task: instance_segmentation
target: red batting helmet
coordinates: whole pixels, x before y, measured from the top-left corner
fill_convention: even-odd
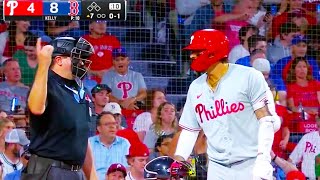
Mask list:
[[[198,57],[192,61],[191,65],[191,69],[196,70],[194,71],[202,72],[208,69],[211,65],[228,56],[229,52],[229,41],[227,37],[225,36],[223,32],[213,29],[205,29],[203,30],[199,30],[195,32],[192,34],[190,44],[183,49],[184,50],[198,51],[202,51]]]

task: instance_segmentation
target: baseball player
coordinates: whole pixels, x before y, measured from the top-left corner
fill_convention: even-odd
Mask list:
[[[226,36],[220,31],[212,29],[197,30],[192,36],[190,44],[183,50],[192,50],[190,57],[192,59],[191,68],[196,71],[205,73],[192,82],[189,88],[185,105],[179,124],[182,129],[178,142],[174,158],[176,162],[172,164],[171,173],[174,174],[179,171],[179,163],[186,160],[189,156],[197,139],[199,131],[202,129],[207,139],[207,152],[209,161],[207,179],[212,180],[221,179],[225,180],[242,179],[272,179],[273,169],[271,165],[271,158],[270,153],[275,132],[280,128],[281,122],[275,111],[275,107],[272,94],[261,72],[252,68],[228,63],[229,42]]]

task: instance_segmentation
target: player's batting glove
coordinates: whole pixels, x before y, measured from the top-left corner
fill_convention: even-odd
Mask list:
[[[273,168],[270,162],[270,158],[261,154],[260,156],[259,154],[255,162],[253,170],[253,180],[272,180],[273,178]]]
[[[171,177],[178,178],[182,178],[188,176],[189,172],[189,171],[192,167],[191,164],[186,161],[174,161],[171,165],[170,169],[170,173]]]

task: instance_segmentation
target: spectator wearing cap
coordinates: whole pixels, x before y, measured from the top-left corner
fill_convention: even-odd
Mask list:
[[[274,64],[279,60],[286,57],[290,56],[290,48],[292,41],[292,40],[299,32],[298,28],[294,23],[288,22],[286,23],[281,24],[280,28],[280,32],[279,36],[277,36],[273,42],[268,44],[267,49],[267,59],[273,64]]]
[[[13,129],[6,135],[5,140],[5,152],[0,154],[0,160],[3,164],[3,173],[2,178],[5,178],[6,175],[15,171],[21,170],[23,166],[23,165],[20,158],[20,152],[23,146],[27,146],[30,142],[26,136],[26,135],[24,131],[19,129]]]
[[[120,47],[120,41],[115,36],[107,34],[107,25],[106,21],[92,21],[89,25],[89,34],[88,34],[82,37],[84,38],[90,42],[93,46],[96,53],[91,56],[90,59],[92,62],[89,73],[92,75],[92,79],[96,80],[99,84],[101,81],[101,79],[103,75],[106,71],[112,67],[112,50]]]
[[[313,78],[320,80],[319,69],[320,71],[319,66],[314,58],[307,56],[307,42],[308,42],[305,36],[300,35],[296,36],[292,39],[291,48],[291,56],[286,57],[281,59],[272,67],[270,75],[270,78],[275,85],[276,86],[276,90],[279,91],[279,98],[280,102],[286,101],[285,100],[287,95],[286,90],[285,80],[286,80],[290,66],[294,59],[298,57],[305,57],[310,65],[310,66],[312,73]],[[287,104],[282,104],[285,105]]]
[[[114,49],[113,54],[113,66],[114,68],[110,70],[105,73],[102,79],[102,83],[107,84],[112,90],[110,98],[110,102],[117,102],[123,108],[127,110],[139,110],[138,102],[143,102],[147,95],[146,91],[147,89],[146,84],[143,77],[141,73],[129,70],[129,65],[130,61],[128,56],[124,48],[120,48],[118,49]]]
[[[318,115],[316,118],[317,131],[310,132],[304,135],[299,142],[290,155],[288,161],[291,162],[296,165],[301,163],[301,170],[304,174],[305,176],[311,180],[316,180],[315,171],[315,159],[318,154],[320,154],[320,119]]]
[[[109,180],[124,180],[127,175],[127,173],[126,169],[123,165],[119,163],[114,163],[116,164],[112,164],[108,169],[107,173],[106,174],[106,178],[104,179]]]
[[[259,71],[263,74],[265,79],[267,80],[269,79],[270,69],[271,71],[270,63],[267,59],[263,58],[258,58],[254,60],[252,64],[252,67]]]
[[[120,137],[116,135],[118,123],[116,121],[112,113],[108,112],[102,112],[97,120],[97,129],[99,133],[98,135],[89,138],[89,142],[92,148],[93,155],[96,171],[100,180],[105,178],[105,175],[110,165],[114,163],[120,163],[127,167],[126,154],[127,156],[129,152],[130,145],[129,141],[124,138]]]
[[[117,122],[118,123],[117,128],[119,130],[125,129],[127,125],[125,118],[123,118],[122,113],[122,112],[121,108],[119,104],[114,102],[110,102],[108,103],[107,103],[103,109],[104,112],[109,112],[113,114],[115,118],[115,119]]]
[[[99,115],[103,110],[107,103],[109,103],[109,98],[110,94],[112,91],[110,87],[105,84],[97,84],[91,91],[92,99],[94,103],[94,107],[95,113]]]
[[[144,168],[147,163],[149,156],[149,151],[148,147],[144,144],[140,142],[137,142],[132,144],[129,150],[129,154],[127,155],[128,163],[130,167],[130,169],[126,178],[126,180],[139,180],[144,179]]]
[[[239,59],[234,63],[250,67],[252,67],[252,61],[250,57],[251,57],[255,50],[259,50],[263,52],[264,54],[266,53],[266,49],[267,45],[266,38],[262,36],[258,35],[253,35],[248,38],[248,48],[250,55]]]

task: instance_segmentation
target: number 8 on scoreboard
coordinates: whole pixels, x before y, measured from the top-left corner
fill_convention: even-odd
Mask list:
[[[55,16],[76,16],[80,14],[81,14],[81,6],[80,6],[78,1],[72,0],[68,1],[50,2],[43,2],[43,15],[46,16],[50,16],[48,15]]]

